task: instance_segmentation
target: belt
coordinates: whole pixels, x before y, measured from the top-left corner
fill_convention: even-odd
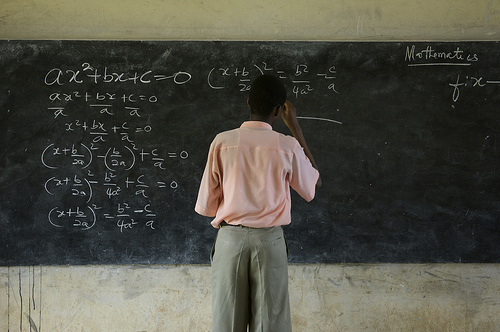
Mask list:
[[[223,221],[222,221],[219,226],[222,227],[228,226],[233,227],[247,228],[251,228],[250,227],[242,225],[241,224],[237,225],[228,224],[227,222]]]

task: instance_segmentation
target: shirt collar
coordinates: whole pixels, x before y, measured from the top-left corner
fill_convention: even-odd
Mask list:
[[[269,123],[261,121],[245,121],[241,126],[241,128],[259,128],[268,129],[272,130],[272,127]]]

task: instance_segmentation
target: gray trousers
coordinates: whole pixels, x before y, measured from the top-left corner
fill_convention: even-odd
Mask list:
[[[224,226],[219,229],[212,253],[212,281],[213,303],[212,332],[248,332],[283,332],[291,332],[291,321],[288,288],[288,263],[287,250],[282,227],[260,229],[243,227]]]

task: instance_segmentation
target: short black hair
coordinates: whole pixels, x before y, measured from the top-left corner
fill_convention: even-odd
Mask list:
[[[270,75],[262,75],[254,80],[251,86],[248,99],[248,103],[252,113],[267,117],[271,115],[275,107],[284,105],[287,98],[287,92],[285,87],[278,77]]]

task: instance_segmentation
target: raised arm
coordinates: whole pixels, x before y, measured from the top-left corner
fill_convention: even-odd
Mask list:
[[[304,152],[311,162],[312,166],[319,171],[316,163],[308,147],[301,128],[298,122],[296,113],[296,109],[292,103],[287,100],[281,114],[283,120],[287,126],[290,130],[292,134],[297,140],[302,147]],[[322,183],[321,177],[319,177],[315,187],[317,188],[321,187]]]

